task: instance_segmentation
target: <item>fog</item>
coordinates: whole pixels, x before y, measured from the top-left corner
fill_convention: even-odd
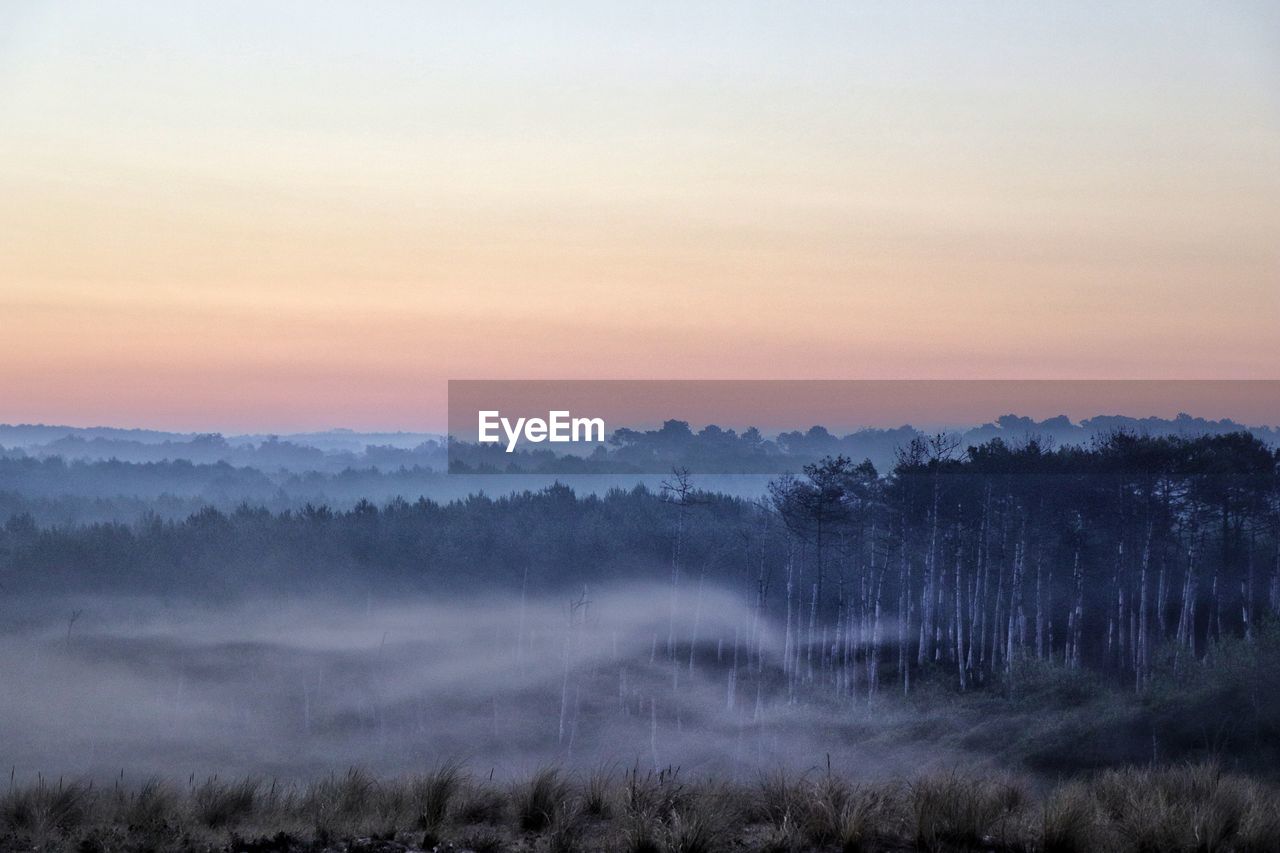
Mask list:
[[[894,735],[908,710],[828,695],[796,693],[777,666],[787,639],[781,626],[762,624],[746,601],[709,586],[673,601],[669,586],[625,586],[541,599],[380,601],[301,598],[216,608],[143,599],[59,599],[43,606],[10,598],[4,606],[4,636],[0,646],[0,737],[16,778],[67,776],[108,779],[114,776],[240,774],[303,779],[357,765],[385,775],[419,771],[446,759],[462,759],[474,770],[505,778],[551,762],[576,768],[681,766],[683,772],[743,776],[783,765],[801,770],[834,762],[853,777],[900,774],[959,760],[956,754]],[[761,668],[749,648],[764,655]]]

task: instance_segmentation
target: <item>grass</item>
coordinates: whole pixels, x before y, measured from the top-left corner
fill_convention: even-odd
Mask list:
[[[450,807],[459,794],[464,778],[463,767],[459,761],[446,761],[429,773],[414,780],[409,787],[417,816],[418,828],[429,831],[438,830],[444,823],[449,813]]]
[[[538,832],[552,825],[558,815],[562,813],[569,807],[570,785],[561,778],[559,769],[545,767],[535,772],[529,780],[515,787],[512,798],[517,824],[521,830],[528,832]]]
[[[127,827],[135,827],[145,830],[154,830],[162,828],[172,815],[176,814],[179,806],[179,794],[162,780],[154,777],[145,782],[133,793],[118,792],[118,802],[121,810],[118,817]]]
[[[306,853],[331,850],[401,853],[412,850],[537,851],[544,853],[587,853],[618,850],[633,853],[711,853],[745,851],[1010,851],[1049,853],[1280,852],[1280,788],[1208,763],[1114,769],[1073,779],[1038,794],[1018,779],[951,772],[897,782],[854,784],[831,771],[805,775],[770,774],[752,783],[683,779],[678,772],[604,771],[576,777],[548,767],[511,786],[472,777],[458,763],[446,763],[416,777],[381,781],[358,769],[302,785],[268,784],[259,779],[191,781],[185,788],[152,778],[131,789],[59,781],[12,787],[0,800],[0,849],[105,853],[116,850]]]
[[[259,789],[262,785],[257,779],[249,778],[230,783],[221,782],[215,777],[211,777],[194,789],[192,796],[192,803],[197,820],[209,829],[217,829],[235,824],[254,813]]]
[[[41,779],[34,786],[12,790],[0,803],[0,824],[15,834],[25,834],[34,844],[42,846],[52,838],[68,833],[85,822],[92,804],[92,788],[76,783],[66,784],[61,780],[54,786]]]
[[[1019,837],[1018,819],[1024,814],[1027,798],[1025,792],[1015,784],[1003,779],[967,777],[955,772],[922,778],[910,786],[909,807],[914,823],[914,833],[917,849],[935,851],[957,849],[1017,848],[1012,839]]]
[[[815,778],[789,776],[783,773],[766,774],[759,780],[747,816],[767,825],[767,848],[777,850],[837,850],[850,853],[877,849],[882,842],[906,836],[906,803],[902,784],[855,785],[829,771]]]

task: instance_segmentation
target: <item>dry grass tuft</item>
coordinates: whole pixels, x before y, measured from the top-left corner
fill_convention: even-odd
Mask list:
[[[216,777],[211,777],[194,789],[191,801],[197,821],[210,829],[217,829],[236,826],[253,815],[261,782],[253,777],[233,782],[222,782]]]
[[[462,787],[465,780],[461,763],[457,761],[447,761],[428,773],[412,780],[409,787],[417,829],[431,831],[439,830],[448,816],[450,808]]]
[[[849,791],[835,818],[831,839],[843,853],[860,853],[878,848],[881,839],[897,835],[906,821],[900,793],[894,788],[859,787]]]
[[[612,767],[600,768],[588,776],[583,793],[582,809],[585,814],[592,817],[604,819],[609,817],[613,814],[615,807],[614,787],[615,781],[615,772]]]
[[[1044,853],[1085,853],[1105,849],[1101,809],[1086,785],[1079,783],[1069,783],[1053,793],[1044,805],[1042,821],[1042,844]]]
[[[179,796],[177,792],[159,778],[151,777],[135,793],[124,798],[122,818],[128,827],[154,830],[164,827],[178,810]]]
[[[557,768],[544,768],[535,772],[528,782],[518,786],[513,790],[512,801],[519,828],[524,831],[539,832],[551,825],[557,814],[567,806],[570,789]]]
[[[689,809],[674,811],[670,814],[665,828],[663,849],[668,853],[715,853],[724,846],[725,827],[713,810]]]
[[[581,848],[586,826],[583,813],[576,803],[566,800],[557,807],[543,839],[544,847],[547,853],[577,853]]]
[[[1026,804],[1026,795],[1020,787],[1006,780],[962,776],[953,772],[925,777],[911,786],[909,799],[915,827],[914,838],[917,847],[926,850],[944,850],[955,847],[968,848],[1003,846],[1007,828]]]
[[[1128,768],[1107,771],[1083,786],[1096,808],[1097,834],[1093,837],[1094,849],[1112,849],[1142,853],[1149,851],[1275,851],[1280,850],[1280,803],[1274,790],[1245,777],[1224,772],[1218,764],[1204,763],[1156,769]]]
[[[498,825],[506,819],[509,805],[507,794],[501,789],[487,785],[471,782],[464,785],[459,793],[457,805],[453,810],[453,820],[462,825]]]
[[[90,804],[91,788],[78,783],[65,783],[61,780],[54,786],[40,779],[36,785],[29,788],[11,790],[0,802],[0,825],[10,832],[31,837],[39,842],[59,833],[66,833],[78,828],[85,822]]]

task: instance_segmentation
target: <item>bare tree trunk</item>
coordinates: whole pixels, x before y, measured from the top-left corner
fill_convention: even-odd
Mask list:
[[[868,698],[878,693],[879,679],[879,665],[881,642],[881,597],[884,571],[876,569],[876,560],[875,539],[876,529],[873,525],[872,531],[871,558],[871,565],[874,611],[869,665]]]
[[[991,626],[991,652],[989,670],[994,673],[1001,664],[1002,634],[1004,629],[1005,571],[1004,562],[1002,558],[997,570],[997,585],[994,603],[994,611]]]
[[[1270,608],[1273,614],[1280,613],[1280,525],[1278,525],[1276,534],[1275,551],[1272,576],[1270,587]]]
[[[1211,624],[1215,641],[1221,641],[1222,635],[1220,576],[1224,576],[1228,571],[1230,564],[1230,543],[1231,537],[1230,512],[1228,500],[1224,497],[1221,509],[1221,561],[1214,566],[1211,583]]]
[[[767,614],[767,594],[771,572],[767,571],[766,538],[765,534],[767,530],[769,515],[762,513],[762,527],[757,578],[757,609],[753,618],[752,635],[752,649],[748,653],[748,669],[750,665],[750,655],[755,652],[757,672],[763,672],[763,653],[764,633],[763,628]]]
[[[1043,660],[1045,656],[1045,617],[1043,583],[1043,559],[1041,549],[1037,546],[1035,578],[1035,600],[1036,607],[1035,620],[1035,634],[1036,656],[1038,660]]]
[[[1219,584],[1220,566],[1215,563],[1211,577],[1210,594],[1211,610],[1209,627],[1212,633],[1212,640],[1218,643],[1221,639],[1221,606],[1219,590]],[[1206,650],[1211,647],[1206,641]]]
[[[1053,590],[1054,586],[1054,561],[1050,560],[1046,573],[1045,607],[1046,617],[1046,656],[1052,663],[1055,653],[1054,606]]]
[[[936,631],[938,584],[938,571],[936,551],[939,520],[939,508],[940,482],[938,470],[934,468],[930,531],[925,570],[925,583],[922,590],[922,604],[920,638],[920,646],[918,652],[918,664],[922,665],[931,657],[936,657],[937,635]]]
[[[931,512],[931,532],[925,560],[920,599],[920,622],[918,636],[917,665],[922,667],[929,658],[929,642],[932,637],[932,621],[933,585],[935,573],[935,553],[937,518]]]
[[[1079,547],[1075,551],[1073,567],[1074,599],[1070,613],[1068,626],[1069,636],[1069,664],[1072,669],[1078,669],[1081,664],[1081,650],[1083,619],[1083,601],[1084,579],[1081,565]]]
[[[834,649],[832,659],[832,676],[834,691],[837,696],[843,696],[847,685],[847,651],[848,647],[846,635],[850,630],[845,621],[852,622],[852,614],[847,606],[840,606],[837,610],[837,620],[835,631]]]
[[[1149,564],[1153,531],[1149,523],[1146,543],[1141,562],[1139,583],[1137,629],[1137,644],[1135,674],[1135,689],[1141,689],[1149,667],[1149,634],[1147,596]]]
[[[985,656],[982,649],[975,650],[975,646],[981,646],[984,629],[986,582],[988,571],[987,550],[988,552],[987,538],[990,495],[990,489],[988,485],[984,498],[977,553],[977,564],[973,579],[970,612],[970,631],[968,655],[968,667],[971,672],[977,672],[978,667],[982,665]]]
[[[963,596],[962,569],[962,548],[957,545],[955,559],[954,590],[955,612],[955,657],[958,669],[960,690],[964,691],[967,687],[966,660],[964,646]]]
[[[1024,542],[1021,538],[1016,545],[1013,573],[1010,586],[1010,599],[1006,637],[1005,665],[1006,671],[1012,672],[1017,642],[1020,637],[1020,623],[1022,616],[1022,577],[1024,568],[1025,550]]]
[[[910,692],[910,677],[907,641],[910,629],[912,597],[910,593],[911,574],[910,569],[910,562],[907,553],[906,524],[904,516],[902,524],[902,536],[900,548],[899,638],[898,664],[904,695]]]
[[[1156,625],[1159,640],[1164,641],[1167,637],[1168,632],[1167,619],[1168,595],[1169,593],[1167,579],[1167,559],[1162,551],[1162,555],[1158,575],[1155,607],[1156,611]]]
[[[945,570],[940,565],[936,572],[937,582],[933,607],[934,615],[933,656],[934,662],[940,662],[943,658],[946,643],[945,639],[951,633],[949,624],[944,633],[943,617],[948,611],[947,603]]]
[[[788,547],[787,570],[785,590],[786,596],[785,604],[786,608],[783,657],[783,672],[789,674],[793,641],[792,609],[794,567],[791,538],[788,534]]]
[[[1125,657],[1124,648],[1125,627],[1124,622],[1125,600],[1121,567],[1123,562],[1124,544],[1122,539],[1118,545],[1116,562],[1113,574],[1113,588],[1116,594],[1115,609],[1109,614],[1107,633],[1107,663],[1109,667],[1114,660],[1117,669],[1123,670]]]
[[[1198,583],[1196,569],[1197,548],[1194,544],[1188,549],[1187,564],[1182,593],[1182,603],[1176,639],[1179,649],[1186,649],[1194,659],[1196,651],[1195,647],[1196,635],[1196,601],[1198,593]]]
[[[1245,639],[1251,642],[1253,638],[1253,615],[1254,565],[1254,532],[1251,526],[1246,558],[1246,573],[1241,583],[1242,617]]]
[[[811,601],[805,659],[806,659],[806,680],[812,682],[814,676],[813,651],[817,637],[816,632],[817,606],[819,591],[819,584],[815,581],[811,586]]]

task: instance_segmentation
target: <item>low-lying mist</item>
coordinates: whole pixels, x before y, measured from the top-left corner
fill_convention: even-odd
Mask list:
[[[0,648],[0,742],[18,780],[62,775],[106,779],[121,773],[176,777],[247,774],[302,779],[357,765],[384,775],[419,771],[444,759],[462,759],[479,772],[509,777],[546,763],[585,768],[609,764],[742,776],[782,765],[800,770],[833,762],[851,775],[875,776],[913,772],[959,760],[956,753],[885,736],[893,705],[814,692],[803,697],[778,667],[787,640],[783,626],[763,624],[748,601],[709,586],[674,601],[668,586],[587,589],[575,597],[392,601],[315,597],[273,600],[220,608],[167,604],[159,599],[61,599],[43,608],[10,599]]]

